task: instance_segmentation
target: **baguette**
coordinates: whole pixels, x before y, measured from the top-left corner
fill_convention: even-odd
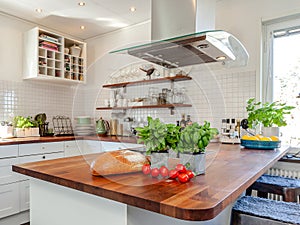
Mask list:
[[[149,163],[146,157],[140,153],[128,150],[116,150],[118,151],[105,152],[103,153],[99,156],[92,162],[90,167],[91,173],[92,175],[97,176],[103,176],[107,175],[120,174],[136,172],[141,171],[144,164]]]

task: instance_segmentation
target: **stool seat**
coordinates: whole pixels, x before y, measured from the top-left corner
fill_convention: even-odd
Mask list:
[[[267,225],[296,224],[300,224],[300,204],[296,203],[279,201],[250,196],[244,196],[239,198],[233,207],[232,211],[232,215],[231,224],[234,225],[241,225],[262,224]]]
[[[274,194],[281,195],[283,196],[283,200],[289,202],[296,202],[298,201],[298,197],[300,194],[300,181],[299,179],[289,178],[279,176],[265,175],[267,174],[263,175],[258,179],[247,189],[246,194],[247,195],[251,195],[252,191],[253,190],[257,190],[257,193],[258,197],[268,198],[268,193]]]

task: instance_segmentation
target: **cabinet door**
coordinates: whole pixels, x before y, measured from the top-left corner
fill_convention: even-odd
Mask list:
[[[64,151],[65,157],[68,157],[81,155],[82,149],[82,140],[77,140],[75,141],[65,141],[64,144]]]
[[[106,142],[102,141],[101,143],[103,151],[111,151],[123,149],[132,149],[136,150],[143,151],[143,145],[139,144],[128,143],[116,142]]]
[[[53,142],[49,143],[41,143],[27,144],[23,144],[19,145],[19,155],[22,156],[38,154],[50,153],[57,152],[63,152],[64,150],[64,143],[62,142]]]
[[[19,180],[19,174],[16,173],[12,171],[12,165],[16,164],[20,163],[19,162],[18,158],[14,157],[15,158],[10,158],[0,159],[0,185],[3,184],[7,184],[15,182]]]
[[[103,152],[102,146],[101,145],[101,141],[85,140],[83,140],[82,149],[82,154],[86,154],[95,153]]]
[[[30,207],[30,193],[29,195],[30,189],[30,183],[28,180],[26,181],[19,182],[20,198],[19,200],[20,204],[20,212],[28,210]]]
[[[14,184],[1,185],[0,188],[0,218],[1,218],[18,213],[19,211],[19,194],[18,196],[19,190],[19,184],[17,183],[12,183]]]

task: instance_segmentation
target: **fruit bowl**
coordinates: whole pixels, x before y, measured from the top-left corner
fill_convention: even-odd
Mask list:
[[[251,140],[245,140],[241,139],[241,146],[244,146],[245,148],[252,149],[270,150],[272,150],[281,146],[281,141],[269,141]]]

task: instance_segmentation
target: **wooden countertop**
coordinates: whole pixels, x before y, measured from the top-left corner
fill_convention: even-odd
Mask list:
[[[164,179],[160,180],[146,176],[141,173],[136,173],[103,177],[95,177],[90,174],[89,169],[89,163],[99,154],[95,154],[50,160],[13,166],[13,171],[67,187],[110,199],[130,205],[184,220],[199,221],[208,220],[213,218],[219,214],[227,206],[232,203],[260,176],[279,159],[284,155],[287,149],[283,147],[277,150],[247,150],[242,148],[238,145],[224,145],[214,143],[209,145],[206,158],[207,165],[206,174],[198,176],[187,183],[181,184],[175,180]]]
[[[18,138],[14,138],[4,139],[4,141],[0,141],[0,146],[3,145],[27,144],[31,143],[48,142],[58,142],[62,141],[81,140],[96,140],[101,141],[118,142],[133,143],[137,143],[136,138],[134,137],[112,136],[100,137],[96,135],[92,136],[62,136],[42,137],[32,137]]]

